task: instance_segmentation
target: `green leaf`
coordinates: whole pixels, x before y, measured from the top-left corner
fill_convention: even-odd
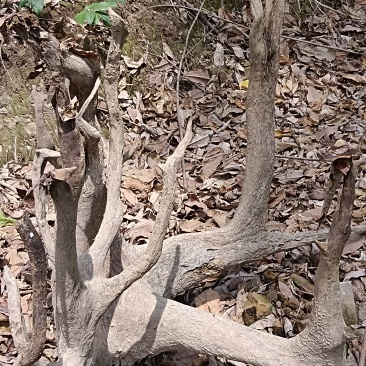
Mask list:
[[[95,3],[88,5],[85,8],[85,10],[103,11],[107,11],[110,8],[112,8],[116,6],[117,4],[115,0],[110,0],[106,2]]]
[[[99,18],[100,18],[105,25],[110,27],[111,25],[111,20],[108,14],[103,12],[96,12],[96,13],[98,17]]]
[[[121,4],[125,4],[126,2],[126,0],[117,0],[117,2]]]
[[[29,0],[21,0],[18,5],[19,10],[20,9],[26,6],[29,6],[28,1]]]
[[[4,213],[1,210],[0,212],[0,227],[9,226],[11,226],[15,225],[16,221],[15,219],[5,217]]]
[[[28,0],[29,6],[35,14],[40,15],[44,7],[44,1],[42,0]]]
[[[84,10],[75,15],[74,19],[77,23],[82,24],[83,24],[86,22],[89,24],[93,24],[95,19],[95,11],[92,11]]]
[[[94,24],[95,24],[96,18],[96,13],[93,11],[86,11],[86,17],[85,19],[87,23],[91,25]]]

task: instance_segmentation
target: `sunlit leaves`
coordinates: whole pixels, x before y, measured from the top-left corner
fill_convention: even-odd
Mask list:
[[[111,26],[111,21],[109,16],[107,12],[109,8],[113,8],[117,6],[117,2],[121,4],[125,4],[125,0],[110,0],[98,3],[95,3],[88,5],[80,12],[73,18],[77,23],[82,24],[86,23],[90,25],[95,25],[101,22],[107,26]]]
[[[21,0],[19,4],[19,8],[27,7],[31,9],[33,12],[39,16],[41,13],[44,7],[44,1],[42,0]]]

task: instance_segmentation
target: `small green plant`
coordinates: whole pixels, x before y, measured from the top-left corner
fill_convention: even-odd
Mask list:
[[[107,12],[109,8],[113,8],[117,6],[117,3],[124,4],[127,0],[109,0],[105,1],[88,5],[80,12],[75,15],[74,19],[77,23],[82,24],[86,23],[90,25],[95,25],[101,22],[107,26],[111,26],[111,21],[109,16]],[[36,15],[40,15],[44,7],[44,0],[21,0],[19,3],[19,8],[27,7],[31,9]]]
[[[44,7],[44,0],[21,0],[19,3],[19,9],[25,7],[26,7],[30,8],[33,12],[39,16],[41,13]]]
[[[91,25],[96,25],[100,21],[106,25],[111,27],[111,21],[109,16],[107,12],[109,8],[113,8],[117,6],[117,2],[121,4],[124,4],[126,0],[110,0],[98,3],[95,3],[85,6],[86,7],[73,18],[77,23],[82,24],[87,23]]]
[[[12,226],[16,224],[16,220],[11,218],[6,217],[2,211],[0,211],[0,227],[8,226]]]

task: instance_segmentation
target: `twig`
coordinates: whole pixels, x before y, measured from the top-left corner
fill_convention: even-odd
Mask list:
[[[344,13],[329,6],[320,2],[321,1],[313,0],[319,7],[322,7],[332,11],[343,16],[345,16],[345,14]]]
[[[199,11],[199,20],[204,24],[208,26],[208,27],[211,31],[212,32],[217,35],[220,33],[216,27],[205,17],[203,12],[201,11]],[[187,11],[194,12],[198,13],[198,10],[189,10]],[[188,6],[191,7],[189,3],[186,1],[183,2]]]
[[[281,35],[282,38],[295,41],[298,42],[309,44],[316,46],[321,47],[332,49],[345,52],[352,54],[358,55],[362,55],[363,53],[339,47],[322,44],[317,43],[305,40],[283,35]],[[249,29],[250,28],[246,26],[237,22],[227,19],[225,19],[217,15],[206,10],[201,11],[206,15],[207,15],[225,22],[228,23],[232,24],[245,29]],[[161,4],[162,5],[158,5],[150,6],[149,8],[172,7],[176,7],[185,9],[197,12],[199,9],[192,7],[185,6],[181,5]]]
[[[362,55],[362,53],[360,52],[355,51],[347,49],[340,47],[322,44],[314,42],[296,38],[288,36],[282,35],[282,38],[299,42],[312,45],[314,46],[326,48],[335,50],[345,52],[352,54],[358,55]]]
[[[366,327],[365,327],[363,335],[363,339],[361,348],[359,362],[358,366],[366,366],[366,332]]]
[[[83,115],[88,107],[90,103],[94,97],[100,85],[101,81],[100,77],[98,77],[92,90],[90,94],[82,106],[77,114],[75,119],[80,119]]]
[[[249,30],[249,27],[246,26],[237,22],[226,19],[219,16],[205,9],[203,9],[199,12],[201,12],[206,15],[217,19],[222,21],[236,25],[239,27]],[[180,8],[192,11],[198,12],[199,10],[199,9],[192,7],[180,5],[162,4],[158,5],[154,5],[149,7],[150,8],[156,8],[167,7]]]
[[[90,94],[77,114],[75,118],[77,125],[85,136],[91,140],[98,141],[99,141],[101,137],[101,133],[94,127],[91,125],[86,121],[82,117],[92,100],[97,92],[100,85],[101,81],[100,77],[98,77],[92,90]]]
[[[331,162],[333,160],[328,159],[324,159],[310,158],[299,157],[287,156],[275,155],[275,158],[280,159],[300,160],[305,161],[311,161],[322,162],[327,161]]]
[[[200,8],[196,13],[196,15],[192,22],[187,35],[186,39],[185,46],[182,53],[180,62],[177,75],[176,94],[176,105],[178,124],[180,135],[180,139],[182,140],[184,135],[183,128],[183,120],[180,107],[179,93],[180,87],[181,71],[188,47],[190,35],[197,20],[202,10],[205,0],[203,0],[201,4]],[[187,187],[186,172],[185,168],[184,159],[182,159],[182,167],[183,181],[183,185],[186,190]]]

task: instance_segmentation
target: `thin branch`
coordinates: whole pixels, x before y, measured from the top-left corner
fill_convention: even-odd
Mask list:
[[[95,82],[95,84],[90,94],[84,102],[82,106],[76,116],[75,119],[80,119],[84,114],[89,105],[97,92],[99,87],[101,83],[101,81],[100,77],[98,77]]]
[[[89,124],[88,122],[83,119],[83,116],[86,110],[96,94],[101,83],[101,81],[100,77],[98,77],[92,90],[90,94],[77,114],[75,118],[76,122],[77,125],[86,138],[90,140],[98,142],[101,137],[101,133],[94,127]]]
[[[45,148],[46,149],[55,150],[55,145],[53,141],[52,137],[45,124],[44,113],[44,105],[45,99],[47,95],[46,92],[45,87],[42,82],[38,86],[34,85],[32,87],[32,95],[34,103],[36,124],[37,149],[41,149]]]
[[[180,98],[179,94],[180,90],[180,82],[183,63],[185,58],[188,47],[190,35],[197,20],[202,10],[205,0],[203,0],[201,4],[200,8],[197,12],[195,17],[192,22],[187,34],[184,48],[181,57],[180,63],[178,69],[177,75],[176,92],[176,105],[178,124],[181,141],[184,135],[183,128],[183,124],[184,120],[180,106]],[[187,184],[186,171],[184,161],[182,158],[182,165],[183,185],[186,190]]]
[[[35,214],[40,232],[43,239],[46,250],[50,260],[54,263],[55,259],[55,242],[46,218],[46,211],[47,189],[42,183],[43,172],[47,162],[48,161],[57,167],[57,159],[60,158],[60,153],[54,150],[42,149],[38,149],[35,154],[32,167],[32,181],[35,209]]]
[[[7,288],[8,296],[9,320],[12,331],[12,335],[14,344],[20,354],[24,350],[29,342],[28,334],[23,314],[20,300],[21,300],[20,294],[17,282],[9,267],[5,265],[4,270],[4,280]]]
[[[176,195],[176,174],[179,166],[183,158],[186,149],[193,136],[192,129],[192,124],[193,118],[192,116],[187,124],[185,135],[172,155],[168,158],[164,164],[159,165],[163,173],[163,184],[164,186],[162,194],[158,213],[155,222],[154,228],[145,253],[138,260],[136,264],[131,265],[118,275],[108,279],[103,282],[100,294],[104,294],[99,298],[104,299],[104,307],[108,307],[110,303],[135,282],[143,276],[156,264],[160,257],[162,251],[164,239],[169,225],[170,218]],[[101,308],[100,315],[106,310]]]
[[[107,201],[103,219],[94,243],[90,249],[89,253],[92,259],[94,267],[94,272],[96,275],[107,274],[106,261],[110,245],[120,227],[122,220],[122,205],[120,199],[120,187],[122,176],[122,171],[124,140],[124,127],[122,114],[119,107],[118,94],[118,84],[120,72],[121,48],[128,34],[122,18],[110,9],[109,11],[112,23],[112,37],[105,69],[105,81],[104,81],[106,96],[110,118],[110,134],[108,158],[107,173]]]
[[[362,345],[361,348],[359,361],[358,366],[366,366],[366,326],[364,329]]]
[[[308,161],[323,162],[325,161],[330,162],[333,160],[327,159],[323,159],[311,158],[297,157],[291,156],[287,156],[275,155],[275,158],[280,159],[286,159],[295,160]]]
[[[311,0],[313,1],[320,7],[322,7],[329,10],[334,12],[340,15],[344,16],[346,15],[342,12],[327,5],[322,3],[321,2],[316,0]]]
[[[335,46],[327,45],[305,40],[292,37],[288,36],[282,35],[282,38],[299,42],[312,45],[317,47],[321,47],[331,49],[338,51],[346,52],[352,54],[358,55],[362,55],[362,53],[360,52],[355,51],[339,47]]]
[[[352,54],[358,55],[362,55],[362,52],[359,52],[339,47],[322,44],[293,37],[284,35],[280,36],[285,39],[291,40],[302,43],[310,44],[319,47],[327,48],[345,52]],[[210,16],[224,22],[232,24],[245,29],[249,29],[249,27],[234,21],[227,19],[225,19],[205,9],[201,10],[205,15]],[[192,7],[184,6],[180,5],[165,4],[153,5],[148,8],[157,8],[168,7],[181,8],[192,11],[198,11],[199,9]]]
[[[30,335],[31,340],[21,351],[17,360],[19,366],[28,366],[32,365],[41,357],[46,340],[47,322],[47,259],[45,250],[41,238],[36,230],[27,214],[23,218],[17,226],[18,232],[26,247],[30,260],[32,279],[33,296],[32,299],[32,318],[33,327]]]

